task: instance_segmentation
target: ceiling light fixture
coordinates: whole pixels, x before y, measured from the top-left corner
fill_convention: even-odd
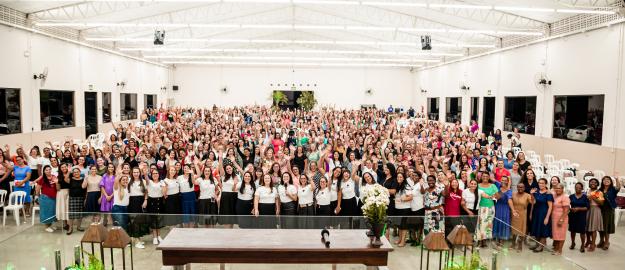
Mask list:
[[[556,12],[561,13],[567,13],[586,14],[594,14],[611,15],[616,13],[615,11],[599,10],[593,10],[573,9],[557,9]]]
[[[412,32],[422,32],[426,33],[435,32],[465,33],[484,33],[489,34],[498,33],[503,34],[513,32],[517,35],[528,35],[532,36],[544,34],[542,32],[534,31],[516,31],[512,30],[508,31],[486,30],[464,29],[435,29],[413,28],[378,26],[361,26],[349,25],[345,26],[333,25],[302,25],[280,24],[202,24],[161,23],[163,24],[153,23],[138,23],[134,24],[128,23],[80,23],[58,22],[34,22],[38,26],[58,26],[81,27],[95,27],[99,26],[106,27],[137,27],[152,28],[156,27],[165,28],[176,27],[174,28],[186,27],[221,28],[259,29],[316,29],[323,30],[328,29],[366,31],[382,31],[393,32],[397,31]]]
[[[437,63],[441,60],[435,59],[428,59],[386,58],[364,58],[342,57],[298,57],[288,56],[284,57],[274,56],[234,56],[212,55],[152,55],[144,57],[148,59],[216,59],[239,60],[272,60],[295,61],[334,61],[357,62],[388,62],[421,63]]]
[[[495,6],[494,8],[495,10],[506,11],[520,11],[539,12],[555,12],[555,9],[549,8],[541,8],[527,7],[507,6]]]
[[[225,62],[191,61],[165,61],[164,64],[188,64],[211,65],[243,65],[266,66],[325,66],[344,67],[420,67],[423,65],[407,64],[395,64],[373,63],[317,63],[295,62],[229,62],[231,61]]]
[[[348,50],[309,50],[287,49],[225,49],[201,48],[172,48],[150,47],[148,48],[120,48],[119,51],[132,51],[155,52],[216,52],[220,53],[229,52],[252,53],[291,53],[314,54],[349,54],[372,55],[391,55],[424,56],[440,56],[459,57],[464,55],[461,53],[427,52],[415,52],[393,51],[370,51]]]

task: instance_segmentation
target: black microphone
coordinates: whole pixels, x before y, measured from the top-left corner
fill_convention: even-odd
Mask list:
[[[330,247],[330,243],[329,232],[327,229],[322,229],[321,234],[321,239],[324,244],[325,244],[326,248],[328,248]]]

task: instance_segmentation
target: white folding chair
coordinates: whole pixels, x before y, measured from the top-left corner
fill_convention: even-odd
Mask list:
[[[545,154],[544,156],[544,160],[545,164],[549,164],[554,162],[555,161],[555,157],[553,155],[549,154]]]
[[[574,194],[575,192],[575,186],[578,181],[576,178],[572,177],[566,177],[564,180],[564,182],[566,189],[567,194]]]
[[[4,207],[5,203],[6,196],[8,192],[5,190],[0,190],[0,207]]]
[[[517,147],[513,147],[512,150],[514,154],[515,157],[519,155],[518,154],[522,151],[521,148]]]
[[[15,181],[10,181],[12,182],[9,182],[10,187],[10,191],[13,192],[15,184]]]
[[[20,224],[20,215],[19,211],[21,210],[25,217],[24,201],[25,203],[26,193],[23,191],[15,191],[10,194],[8,201],[9,201],[8,205],[3,208],[3,226],[5,226],[6,222],[7,211],[12,211],[17,225],[18,227]]]

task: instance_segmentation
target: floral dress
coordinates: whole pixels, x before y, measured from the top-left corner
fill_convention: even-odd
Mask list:
[[[444,196],[443,193],[445,187],[438,185],[431,191],[427,188],[424,198],[425,213],[424,228],[424,235],[426,235],[431,231],[444,232],[444,221],[443,217],[444,215],[443,200]]]

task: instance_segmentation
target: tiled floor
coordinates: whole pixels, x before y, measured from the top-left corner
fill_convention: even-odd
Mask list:
[[[7,222],[7,227],[0,227],[0,269],[54,269],[54,250],[61,249],[64,265],[69,265],[73,257],[72,248],[79,243],[82,233],[76,232],[68,237],[61,231],[50,233],[44,232],[42,225],[30,226],[30,223],[17,227],[14,222]],[[547,252],[537,254],[526,251],[519,253],[505,248],[499,251],[497,258],[499,269],[561,269],[565,270],[582,269],[622,270],[625,263],[622,256],[625,252],[625,227],[622,223],[613,237],[611,247],[609,251],[598,250],[593,253],[580,254],[577,250],[572,251],[568,250],[569,240],[565,244],[564,256],[555,256]],[[413,247],[395,248],[389,259],[389,270],[414,270],[419,269],[420,255],[420,249]],[[133,249],[135,269],[168,269],[168,267],[162,267],[160,253],[151,242],[151,238],[145,237],[146,248],[142,250]],[[227,265],[226,269],[231,270],[260,269],[276,270],[285,269],[293,269],[294,265]],[[330,269],[330,265],[297,265],[297,270]],[[480,251],[484,262],[490,266],[493,249],[487,248]],[[191,269],[219,269],[219,265],[213,264],[193,265]],[[438,254],[432,253],[430,258],[431,264],[429,269],[438,269]],[[337,269],[365,269],[361,265],[342,265]],[[114,256],[116,266],[121,266],[121,251],[115,251]],[[110,266],[110,256],[106,250],[106,265]],[[127,249],[126,257],[130,260],[130,255]],[[86,245],[86,250],[90,252],[90,247]],[[460,255],[461,251],[457,251],[456,256]]]

